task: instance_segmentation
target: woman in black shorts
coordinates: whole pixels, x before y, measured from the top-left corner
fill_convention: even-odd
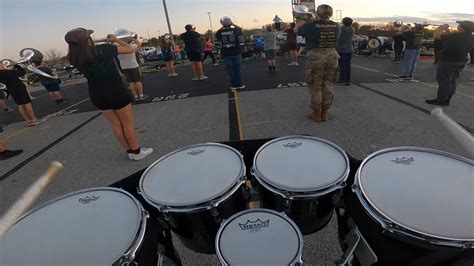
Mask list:
[[[88,81],[90,99],[95,106],[100,109],[106,118],[110,123],[115,136],[120,143],[127,151],[129,160],[141,160],[153,152],[153,148],[140,148],[135,130],[131,102],[131,97],[122,79],[117,56],[119,54],[123,54],[134,53],[135,51],[129,44],[119,39],[114,35],[108,35],[108,41],[111,43],[116,43],[121,46],[106,44],[95,46],[90,34],[94,31],[81,28],[70,30],[65,36],[65,40],[69,46],[68,58],[70,63],[84,74]]]

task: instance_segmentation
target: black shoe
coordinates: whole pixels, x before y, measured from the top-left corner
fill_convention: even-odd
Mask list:
[[[12,157],[14,157],[22,153],[24,151],[20,150],[6,150],[2,152],[0,152],[0,160],[6,160]]]
[[[426,100],[425,102],[428,104],[434,105],[445,106],[449,106],[449,101],[440,101],[436,99],[431,99],[433,100]]]
[[[402,76],[397,77],[400,79],[405,79],[409,77],[407,76],[402,75]]]
[[[344,83],[345,86],[351,86],[351,83],[349,82]]]

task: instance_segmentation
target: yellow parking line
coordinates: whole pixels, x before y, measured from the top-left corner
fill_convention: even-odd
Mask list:
[[[243,133],[243,129],[241,121],[240,110],[239,102],[238,97],[237,91],[234,89],[232,90],[235,101],[236,110],[237,120],[239,131],[239,139],[242,140],[244,139]]]
[[[15,132],[8,136],[3,139],[0,140],[0,142],[5,142],[26,131],[30,128],[28,127],[24,127],[26,128],[23,128]]]

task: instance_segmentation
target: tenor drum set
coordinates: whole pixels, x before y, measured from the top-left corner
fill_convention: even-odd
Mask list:
[[[380,150],[360,161],[353,158],[337,145],[324,139],[306,135],[294,135],[272,139],[190,145],[172,152],[162,157],[145,169],[109,187],[92,188],[78,191],[62,196],[33,209],[21,217],[1,241],[0,265],[131,265],[164,265],[168,263],[181,264],[167,235],[171,230],[185,247],[195,252],[216,255],[222,265],[301,265],[304,243],[303,236],[322,230],[336,213],[339,239],[343,255],[335,263],[340,265],[471,265],[474,261],[474,161],[454,154],[425,148],[399,147]],[[249,181],[258,193],[259,208],[249,208]]]

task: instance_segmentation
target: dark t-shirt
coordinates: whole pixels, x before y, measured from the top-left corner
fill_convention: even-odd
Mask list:
[[[406,42],[406,46],[405,49],[419,49],[421,48],[422,40],[424,36],[423,32],[419,31],[409,31],[403,33],[403,37]]]
[[[294,29],[290,28],[289,28],[285,30],[285,33],[287,33],[287,43],[290,44],[296,44],[296,41],[297,35],[294,31]]]
[[[173,54],[172,44],[167,44],[169,45],[162,46],[161,49],[162,53],[164,58],[173,58],[174,52]]]
[[[400,34],[395,35],[393,37],[394,45],[397,47],[403,47],[403,36]]]
[[[8,90],[21,89],[25,89],[26,87],[24,83],[18,78],[26,74],[25,70],[18,65],[15,65],[15,69],[13,70],[4,69],[6,70],[0,70],[0,83],[1,83],[5,84]]]
[[[180,35],[180,38],[184,41],[185,45],[185,50],[187,51],[198,52],[202,52],[203,48],[203,45],[200,34],[194,31],[189,31]]]
[[[340,26],[336,22],[332,21],[325,22],[321,21],[311,21],[304,24],[298,31],[298,35],[304,37],[306,41],[305,49],[310,50],[316,48],[335,48],[340,35]]]
[[[240,55],[242,51],[241,52],[240,41],[240,36],[242,36],[242,32],[240,28],[224,28],[219,30],[218,30],[216,34],[216,39],[222,43],[222,47],[221,51],[223,56],[233,56]]]
[[[441,55],[440,60],[447,62],[453,62],[466,63],[468,60],[467,54],[473,49],[474,44],[474,40],[472,36],[468,34],[462,32],[453,33],[445,34],[441,35],[441,39],[444,44]]]
[[[88,81],[89,89],[90,93],[97,95],[107,95],[121,89],[126,89],[120,74],[120,64],[117,57],[118,53],[118,50],[116,46],[108,44],[97,45],[96,48],[98,54],[89,68],[83,72]]]
[[[54,84],[58,83],[57,79],[52,79],[41,75],[37,75],[41,84],[44,85]],[[50,68],[46,66],[41,66],[43,67],[38,67],[38,69],[50,75],[54,74],[53,73],[53,70]]]

